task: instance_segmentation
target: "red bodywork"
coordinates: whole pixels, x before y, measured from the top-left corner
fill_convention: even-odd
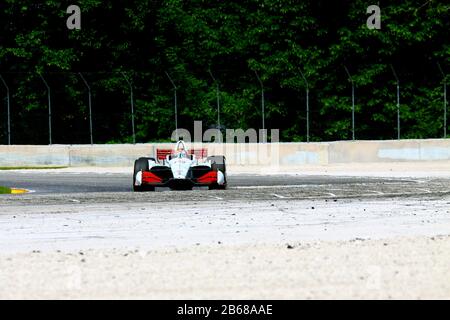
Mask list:
[[[217,182],[217,172],[215,171],[211,171],[209,172],[208,172],[197,179],[197,183],[206,184],[211,184]]]
[[[149,184],[162,183],[162,179],[153,173],[148,171],[143,171],[142,174],[142,183],[145,184]]]

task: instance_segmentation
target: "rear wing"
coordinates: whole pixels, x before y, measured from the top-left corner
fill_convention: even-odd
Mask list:
[[[173,150],[171,149],[157,149],[157,160],[165,160],[167,155],[169,155],[173,153]]]
[[[208,155],[207,148],[201,148],[199,149],[193,149],[189,150],[189,154],[194,155],[198,159],[206,158]]]
[[[206,158],[208,155],[208,153],[207,148],[201,148],[197,149],[192,149],[188,151],[188,154],[191,155],[196,155],[194,156],[198,159]],[[157,154],[156,156],[157,160],[165,160],[168,154],[169,155],[170,155],[174,153],[174,150],[170,149],[157,149]]]

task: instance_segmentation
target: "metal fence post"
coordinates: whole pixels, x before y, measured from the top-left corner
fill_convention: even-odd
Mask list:
[[[394,68],[391,63],[391,65],[390,66],[395,78],[396,78],[397,88],[397,134],[397,139],[400,139],[401,136],[400,131],[400,84],[399,79]]]
[[[261,89],[261,100],[262,118],[262,122],[263,136],[262,140],[265,142],[266,142],[265,125],[265,96],[264,87],[263,83],[258,74],[256,70],[254,70],[256,77],[260,85]]]
[[[93,144],[93,131],[92,120],[92,116],[91,97],[91,89],[88,83],[84,77],[83,76],[81,72],[79,74],[84,83],[88,90],[88,96],[89,102],[88,100],[89,106],[89,116],[90,122],[89,120],[90,126],[90,140],[92,146]]]
[[[176,139],[177,141],[178,139],[178,130],[177,109],[177,87],[174,82],[170,76],[166,71],[165,73],[172,85],[174,89],[174,105],[175,121]]]
[[[8,145],[11,145],[11,134],[10,108],[10,93],[9,88],[6,82],[0,73],[0,79],[4,85],[6,89],[7,94],[6,99],[7,97],[7,129],[8,141]]]
[[[447,95],[446,78],[447,76],[443,71],[439,63],[439,61],[437,64],[440,71],[443,77],[443,84],[444,108],[444,138],[448,137],[447,136]]]
[[[136,144],[135,129],[135,123],[134,104],[134,99],[133,88],[132,84],[129,80],[124,72],[122,72],[122,74],[129,86],[130,92],[131,111],[132,129],[133,144]]]
[[[352,140],[355,140],[355,97],[354,82],[351,75],[348,70],[346,66],[344,65],[345,70],[348,76],[352,86]]]
[[[51,120],[52,116],[51,107],[51,91],[50,87],[44,77],[39,72],[39,75],[45,85],[47,89],[48,105],[48,117],[49,135],[49,145],[53,144],[52,143],[52,129]]]
[[[216,84],[216,93],[217,111],[217,126],[220,131],[220,97],[219,84],[215,77],[213,75],[211,71],[212,70],[208,70],[209,73],[211,77]]]
[[[307,132],[307,142],[309,142],[310,138],[310,133],[309,114],[309,85],[307,80],[300,68],[298,69],[305,83],[306,89],[306,114]]]

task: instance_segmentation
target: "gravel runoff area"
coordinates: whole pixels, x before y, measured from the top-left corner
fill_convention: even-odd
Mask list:
[[[279,184],[260,186],[249,183],[222,191],[194,191],[143,193],[115,192],[51,194],[38,192],[25,195],[1,195],[0,203],[0,299],[124,298],[165,299],[334,299],[338,298],[359,299],[450,299],[450,180],[446,178],[427,177],[424,172],[419,179],[330,179],[328,184],[321,179],[302,185]]]
[[[129,299],[337,299],[448,299],[450,292],[450,238],[446,236],[429,237],[396,238],[385,240],[362,240],[327,242],[297,242],[291,247],[276,245],[207,246],[184,248],[174,248],[150,251],[144,250],[82,250],[69,253],[42,252],[2,255],[0,262],[0,297],[4,299],[15,298],[40,299]]]

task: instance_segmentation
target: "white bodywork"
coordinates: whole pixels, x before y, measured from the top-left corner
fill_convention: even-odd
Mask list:
[[[187,151],[184,141],[178,141],[176,147],[175,152],[171,155],[167,155],[165,159],[162,164],[152,160],[148,160],[150,169],[154,166],[159,166],[163,165],[168,167],[171,169],[174,179],[186,179],[188,172],[191,167],[200,166],[206,166],[211,167],[211,161],[206,159],[197,159],[194,155],[190,155]],[[223,172],[217,170],[217,183],[221,185],[225,184],[225,177]],[[135,182],[137,186],[142,185],[142,172],[137,172]]]
[[[169,167],[171,168],[173,176],[176,179],[185,179],[190,168],[191,167],[197,165],[196,161],[191,159],[188,155],[183,153],[179,153],[176,157],[171,159],[167,162]],[[211,166],[210,163],[209,166]]]

